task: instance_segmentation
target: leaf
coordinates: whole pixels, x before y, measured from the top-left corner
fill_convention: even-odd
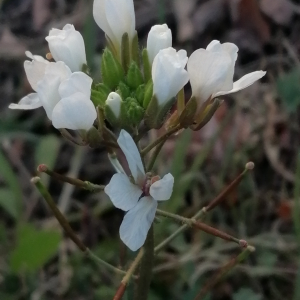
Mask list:
[[[233,295],[233,300],[262,300],[262,296],[255,293],[250,289],[246,288],[241,288],[240,290]]]
[[[40,268],[50,259],[54,256],[56,252],[62,237],[59,231],[44,231],[36,230],[31,224],[27,224],[21,226],[18,231],[17,238],[17,245],[13,252],[11,253],[10,258],[11,267],[13,272],[18,272],[24,269],[28,271],[36,271]]]
[[[290,72],[279,77],[276,82],[277,90],[278,93],[280,98],[282,99],[283,103],[288,111],[289,112],[295,111],[295,109],[299,106],[300,102],[300,71],[299,69],[295,69]]]
[[[2,151],[0,149],[0,175],[9,187],[2,189],[2,195],[0,192],[0,206],[7,211],[10,215],[16,219],[20,216],[21,212],[22,204],[22,192],[17,178],[11,166],[8,162]]]
[[[14,192],[12,189],[5,188],[1,188],[3,189],[0,189],[0,205],[4,210],[10,214],[12,218],[17,219],[19,214],[18,205],[16,204]]]

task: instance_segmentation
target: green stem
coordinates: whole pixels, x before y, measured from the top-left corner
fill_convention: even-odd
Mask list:
[[[150,161],[147,167],[147,170],[150,171],[152,170],[156,160],[163,146],[166,141],[167,140],[164,140],[157,145],[150,159]]]
[[[154,257],[154,244],[153,229],[153,225],[152,225],[148,233],[146,241],[144,245],[145,252],[142,258],[140,266],[139,279],[137,283],[136,291],[134,300],[147,300],[148,298],[149,291],[152,274],[153,263]]]
[[[88,190],[92,192],[99,192],[104,190],[105,186],[103,185],[97,185],[87,181],[83,181],[79,179],[75,178],[68,177],[55,172],[49,169],[46,165],[42,164],[38,166],[37,171],[45,173],[51,177],[57,180],[71,184],[80,188],[82,188]]]
[[[175,133],[181,129],[181,125],[179,123],[177,126],[171,129],[164,134],[152,143],[146,147],[142,150],[141,151],[141,155],[144,156],[152,149],[163,141],[168,139],[171,135]]]

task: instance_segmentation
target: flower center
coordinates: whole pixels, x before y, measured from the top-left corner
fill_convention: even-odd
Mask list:
[[[142,187],[143,194],[141,195],[144,196],[150,196],[150,188],[153,183],[161,179],[160,178],[158,175],[154,176],[153,177],[151,173],[147,173],[146,176],[144,183]]]

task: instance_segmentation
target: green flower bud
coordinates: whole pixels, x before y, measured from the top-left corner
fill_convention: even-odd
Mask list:
[[[143,118],[144,114],[144,110],[139,104],[136,99],[132,98],[127,98],[125,102],[126,104],[126,108],[127,114],[130,124],[131,124],[134,126],[140,125],[139,124]]]
[[[143,105],[144,98],[145,92],[145,84],[143,84],[139,86],[138,87],[135,92],[136,98],[138,102],[142,107]]]
[[[108,96],[110,92],[110,89],[102,83],[101,83],[94,86],[94,89],[91,90],[91,99],[94,104],[97,108],[97,106],[103,107]]]
[[[101,66],[101,70],[103,83],[111,89],[115,89],[118,85],[120,81],[124,80],[124,72],[121,65],[118,60],[114,57],[111,51],[106,48],[102,56]]]
[[[124,99],[128,98],[131,94],[130,88],[123,82],[121,81],[118,86],[117,91],[119,95],[120,95],[122,99]]]
[[[128,70],[127,77],[126,76],[127,81],[127,85],[128,84],[130,88],[135,89],[139,86],[144,83],[143,78],[143,76],[136,62],[132,61]]]

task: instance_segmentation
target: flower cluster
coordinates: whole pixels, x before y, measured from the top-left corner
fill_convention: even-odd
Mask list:
[[[221,103],[216,97],[235,92],[247,87],[265,75],[265,71],[258,71],[247,74],[235,82],[233,80],[235,63],[237,59],[238,47],[231,43],[224,43],[214,40],[204,49],[197,49],[188,58],[186,50],[175,50],[172,46],[172,33],[166,24],[153,26],[148,35],[146,48],[140,53],[137,34],[135,28],[134,0],[94,0],[93,14],[96,22],[105,33],[107,45],[102,54],[101,67],[102,82],[95,82],[88,71],[84,41],[82,35],[69,23],[62,29],[52,29],[46,38],[50,52],[46,58],[25,52],[29,60],[25,60],[24,66],[27,78],[34,92],[21,99],[18,104],[10,104],[10,109],[35,109],[43,106],[47,116],[55,128],[74,130],[91,145],[96,145],[87,139],[96,137],[89,132],[99,132],[96,139],[120,148],[124,153],[128,162],[132,177],[128,177],[125,173],[114,174],[105,191],[115,206],[127,212],[120,229],[121,238],[130,249],[135,250],[142,246],[153,221],[158,201],[168,200],[171,196],[174,178],[170,173],[161,179],[145,170],[139,151],[132,137],[153,129],[160,129],[170,115],[171,108],[175,105],[176,99],[184,98],[184,87],[189,81],[192,89],[192,96],[187,103],[181,101],[181,107],[175,110],[168,123],[170,128],[198,130],[208,122]],[[105,119],[115,129],[121,130],[117,143],[103,128]]]

